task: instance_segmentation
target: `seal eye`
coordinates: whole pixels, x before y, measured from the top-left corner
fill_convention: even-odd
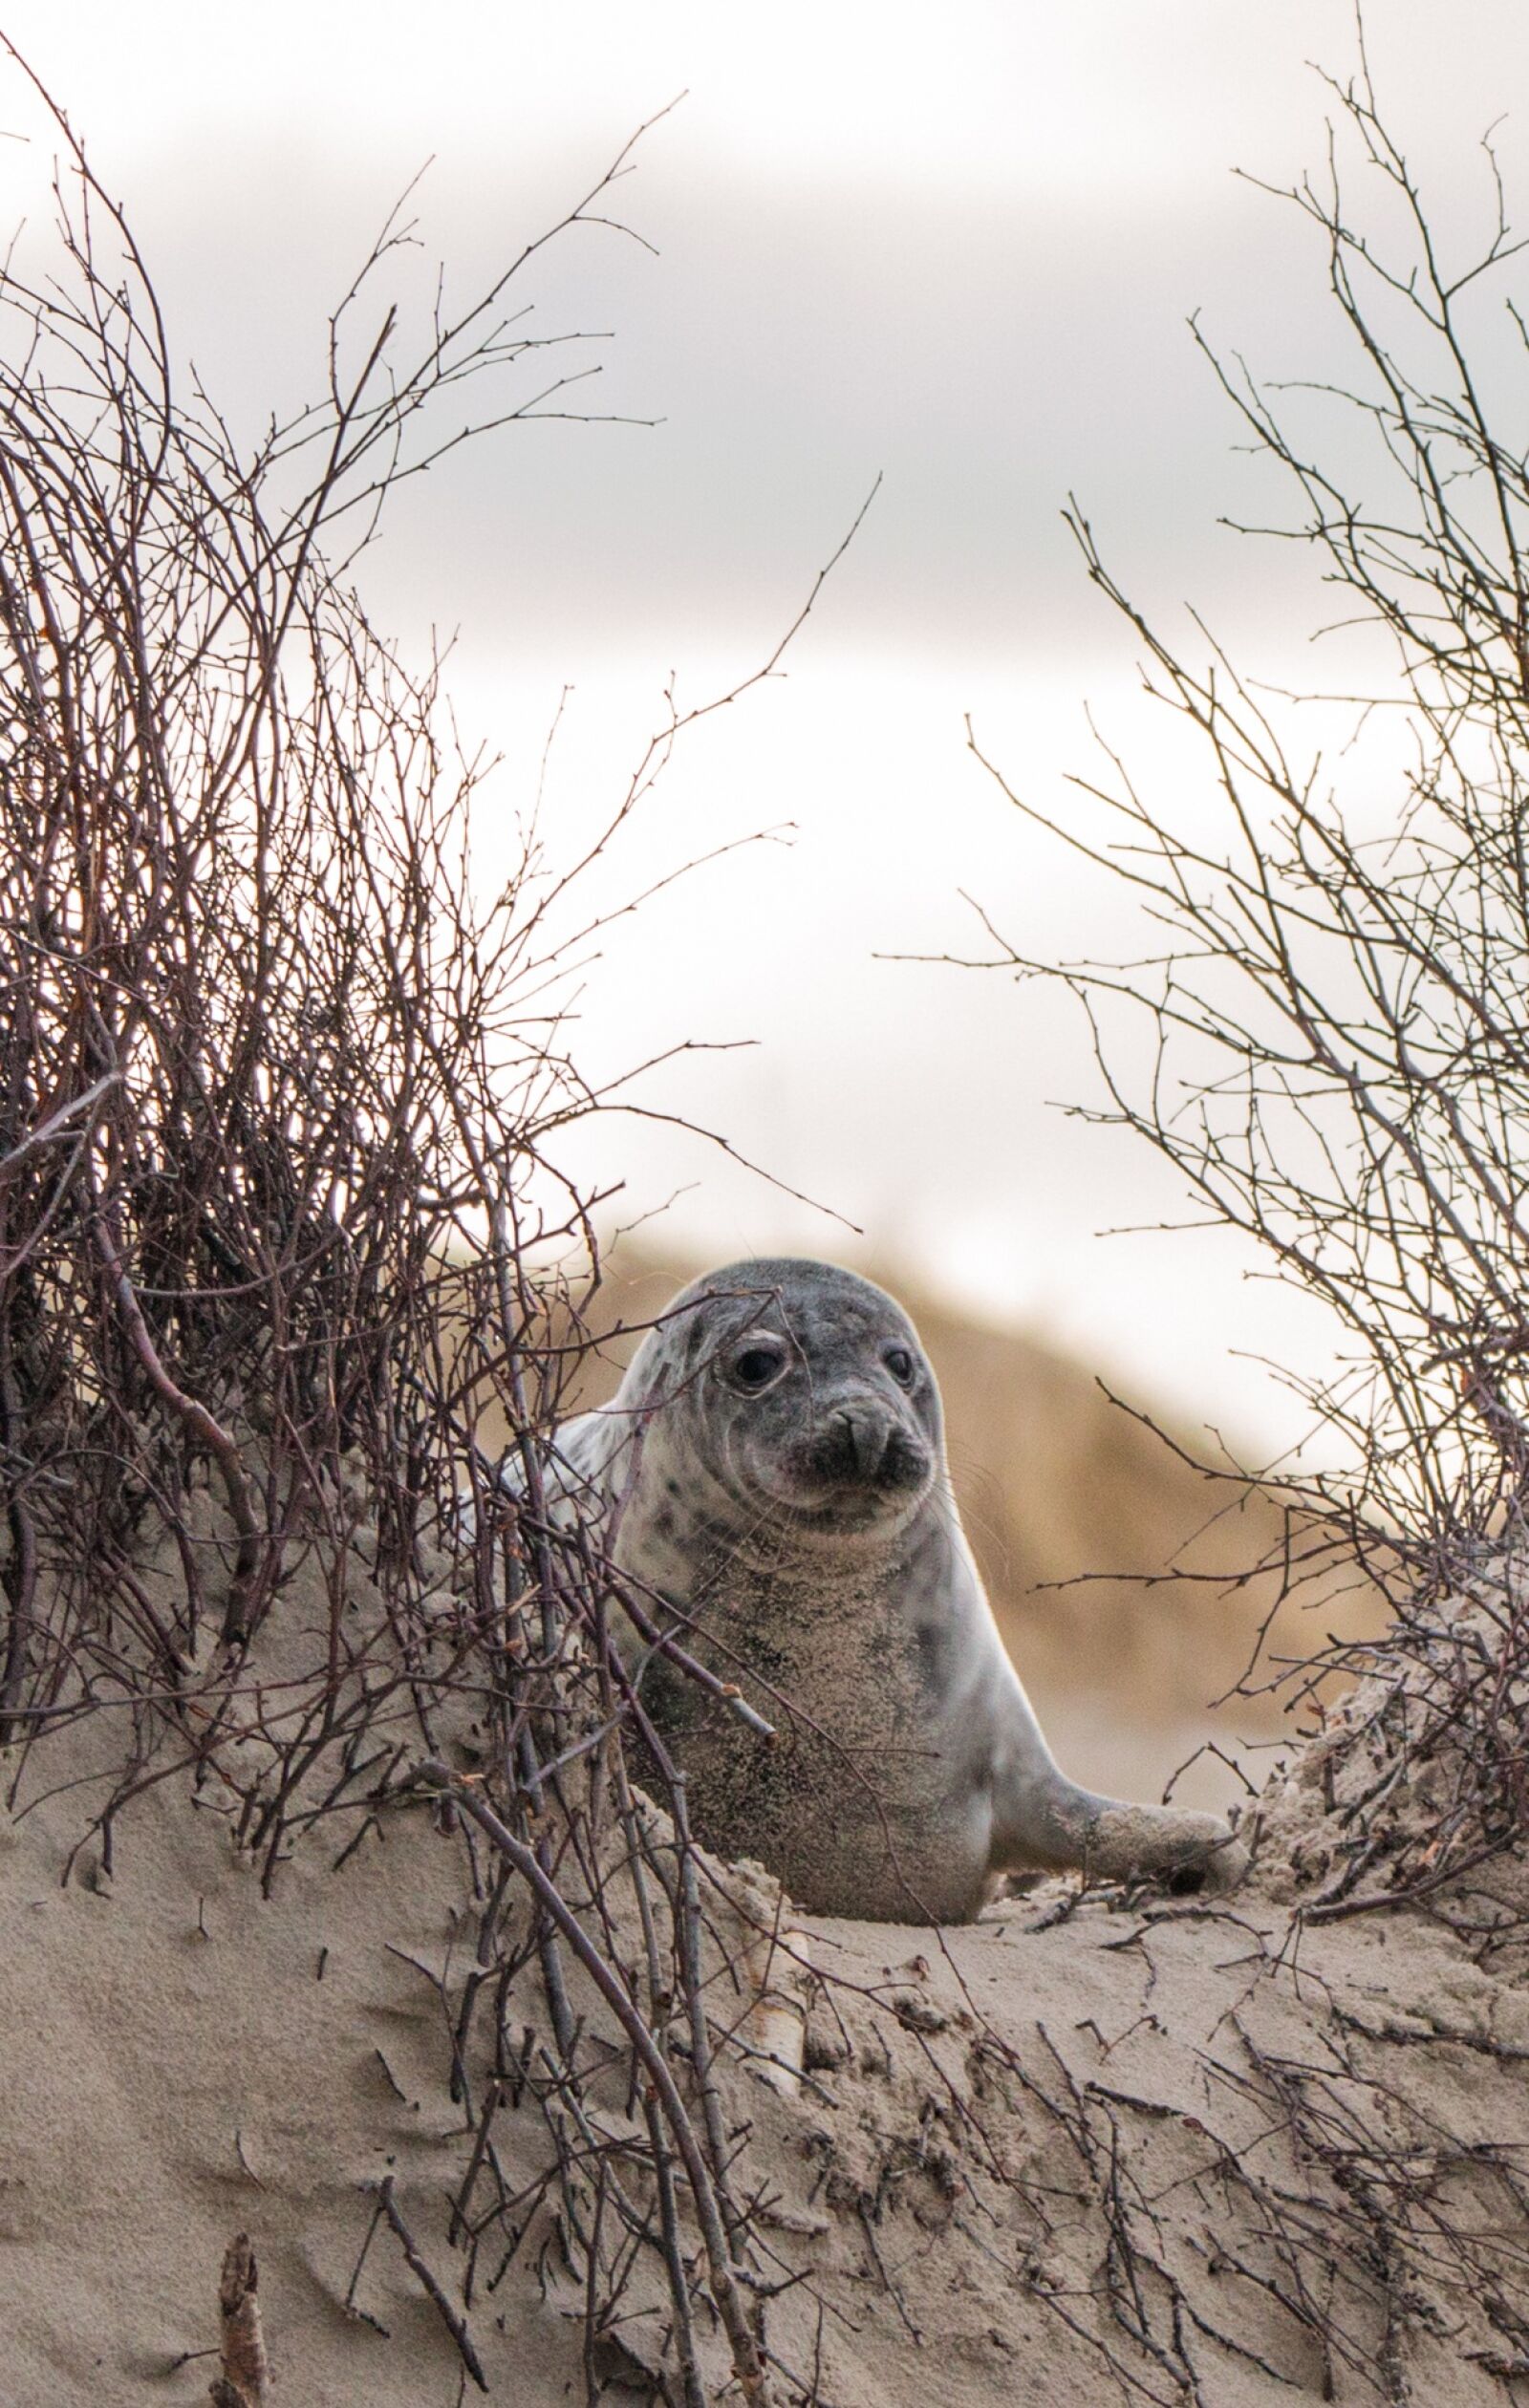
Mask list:
[[[886,1350],[883,1360],[895,1380],[903,1387],[912,1387],[915,1367],[914,1357],[908,1349],[897,1345]]]
[[[739,1387],[749,1392],[758,1392],[770,1386],[785,1366],[786,1357],[783,1349],[764,1344],[755,1344],[747,1347],[735,1358],[732,1366],[733,1378]]]

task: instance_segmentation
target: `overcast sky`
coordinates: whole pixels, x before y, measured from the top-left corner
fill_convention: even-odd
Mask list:
[[[597,1074],[687,1036],[757,1040],[750,1052],[687,1059],[651,1084],[651,1102],[699,1118],[864,1229],[869,1251],[1062,1340],[1101,1369],[1259,1440],[1288,1426],[1251,1354],[1311,1359],[1320,1334],[1214,1238],[1098,1238],[1100,1227],[1173,1215],[1177,1199],[1151,1159],[1048,1108],[1089,1092],[1082,1044],[1058,1005],[1001,978],[876,957],[970,950],[974,894],[1024,950],[1131,950],[1127,906],[1026,830],[963,750],[966,711],[1017,788],[1066,810],[1064,772],[1090,764],[1085,700],[1149,774],[1187,774],[1134,698],[1131,645],[1082,577],[1059,511],[1075,490],[1131,588],[1167,614],[1193,599],[1256,672],[1299,678],[1321,605],[1299,561],[1219,531],[1217,517],[1272,505],[1185,328],[1196,309],[1215,342],[1272,376],[1328,373],[1338,358],[1310,230],[1232,170],[1286,183],[1324,160],[1325,98],[1307,60],[1350,70],[1353,18],[1336,0],[1113,0],[929,7],[586,5],[574,10],[269,1],[259,11],[146,0],[24,0],[0,23],[53,84],[139,230],[182,344],[234,419],[250,425],[316,381],[327,313],[402,185],[429,159],[402,297],[424,304],[440,259],[461,293],[578,199],[641,119],[687,96],[642,141],[618,208],[647,246],[585,227],[543,256],[524,288],[542,332],[599,331],[576,404],[657,424],[516,425],[406,491],[365,571],[377,615],[412,644],[455,628],[460,713],[507,757],[484,836],[527,795],[562,687],[572,686],[547,787],[549,841],[570,847],[642,749],[670,671],[696,701],[765,656],[879,473],[881,491],[778,681],[697,731],[608,868],[608,898],[749,829],[791,823],[792,837],[702,871],[625,928],[589,973],[580,1044]],[[1475,138],[1529,91],[1529,22],[1521,6],[1464,0],[1446,13],[1428,0],[1374,0],[1366,19],[1381,93],[1451,220],[1476,205]],[[719,1257],[780,1244],[855,1257],[850,1236],[683,1140],[625,1123],[583,1146],[589,1176],[625,1175],[634,1211],[680,1187],[674,1235]],[[0,145],[0,204],[37,217],[36,140]],[[1513,114],[1500,137],[1510,182],[1526,159]],[[19,86],[0,125],[36,136]]]

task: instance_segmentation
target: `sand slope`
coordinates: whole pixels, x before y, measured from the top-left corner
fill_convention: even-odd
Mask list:
[[[1389,1910],[1306,1925],[1299,1918],[1370,1810],[1374,1766],[1337,1731],[1268,1801],[1260,1861],[1245,1890],[1225,1903],[1086,1899],[1051,1883],[954,1932],[791,1919],[769,1881],[704,1863],[705,1982],[740,2285],[751,2304],[777,2408],[1139,2401],[1239,2408],[1279,2400],[1501,2402],[1529,2364],[1529,1969],[1492,1896],[1524,1906],[1522,1868],[1494,1865],[1455,1917]],[[305,1832],[297,1816],[276,1872],[239,1848],[228,1781],[172,1768],[205,1726],[109,1699],[5,1766],[0,1850],[0,2408],[204,2401],[215,2368],[218,2269],[235,2233],[252,2236],[277,2403],[321,2408],[450,2408],[479,2396],[528,2408],[570,2401],[677,2400],[675,2280],[687,2302],[703,2395],[740,2397],[683,2181],[671,2263],[660,2249],[645,2088],[608,2010],[575,1972],[571,2084],[548,2014],[519,1876],[489,1913],[495,1859],[434,1796],[353,1797]],[[406,1634],[406,1680],[365,1569],[364,1533],[346,1590],[347,1683],[379,1681],[388,1743],[422,1751],[410,1700],[442,1650],[431,1745],[463,1772],[485,1763],[475,1671],[443,1564],[426,1565],[434,1604]],[[293,1562],[249,1664],[226,1759],[248,1782],[280,1778],[282,1755],[256,1731],[325,1689],[332,1593],[315,1551]],[[565,1849],[558,1878],[593,1938],[641,1992],[644,1946],[620,1829],[602,1809],[598,1757],[579,1769],[593,1818]],[[127,1748],[129,1712],[149,1783],[117,1819],[110,1873],[86,1831]],[[806,2032],[806,2074],[783,2092],[761,2064],[760,1992]],[[662,1989],[653,2017],[692,2118],[700,2116],[689,2026]],[[643,1810],[661,1893],[668,1825]],[[222,1510],[203,1494],[196,1528],[212,1544]],[[386,2180],[409,2246],[377,2209]],[[173,1555],[142,1577],[176,1585]],[[1384,1746],[1381,1719],[1350,1726]]]
[[[1288,1907],[1257,1884],[1226,1904],[1081,1905],[1057,1884],[943,1936],[900,1927],[815,1922],[792,1944],[816,1969],[804,2085],[784,2098],[726,2051],[721,2072],[739,2194],[754,2202],[755,2284],[788,2283],[764,2308],[765,2343],[795,2376],[777,2395],[871,2408],[927,2401],[1073,2403],[1120,2397],[1239,2408],[1294,2397],[1483,2403],[1512,2397],[1494,2369],[1523,2365],[1525,2226],[1513,2171],[1529,2157],[1529,1991],[1477,1967],[1460,1938],[1412,1913],[1362,1917],[1294,1935]],[[450,2247],[448,2197],[462,2184],[468,2118],[451,2097],[448,2017],[474,1959],[471,1881],[463,1845],[427,1806],[393,1810],[337,1873],[331,1842],[300,1849],[265,1900],[220,1817],[172,1780],[141,1798],[120,1831],[110,1881],[84,1857],[59,1881],[79,1801],[60,1795],[6,1826],[0,1845],[0,2397],[10,2408],[205,2398],[221,2253],[236,2229],[254,2237],[277,2399],[312,2408],[444,2408],[480,2393],[387,2228],[372,2242],[350,2315],[343,2304],[386,2172],[421,2256],[461,2306],[466,2251]],[[656,2268],[635,2268],[618,2322],[589,2367],[555,2185],[495,2288],[503,2230],[482,2240],[465,2320],[492,2397],[525,2408],[569,2399],[657,2397],[639,2372],[663,2365],[669,2318]],[[549,2161],[547,2115],[528,2093],[495,2126],[507,2175],[528,2182]],[[619,2093],[594,2084],[592,2113],[611,2147],[635,2129]],[[726,2392],[727,2354],[699,2311],[711,2397]],[[528,1984],[506,2007],[513,2032],[540,2011]],[[1274,1815],[1310,1824],[1311,1796],[1293,1793]],[[52,1748],[55,1774],[80,1742],[67,1732]],[[715,2022],[732,2023],[737,2003],[718,1985]]]

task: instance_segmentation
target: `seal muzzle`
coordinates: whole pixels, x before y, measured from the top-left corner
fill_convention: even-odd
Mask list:
[[[879,1398],[869,1395],[837,1403],[821,1416],[810,1434],[793,1451],[792,1471],[807,1483],[843,1489],[867,1489],[894,1496],[924,1486],[933,1468],[929,1450]]]

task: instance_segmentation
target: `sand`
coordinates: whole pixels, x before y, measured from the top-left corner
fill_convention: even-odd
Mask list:
[[[1296,2398],[1500,2404],[1529,2374],[1529,1995],[1522,1960],[1416,1910],[1386,1910],[1303,1926],[1295,1912],[1325,1862],[1321,1831],[1346,1797],[1313,1759],[1267,1800],[1260,1870],[1228,1902],[1098,1899],[1053,1881],[957,1930],[803,1920],[761,1979],[806,2010],[806,2073],[792,2084],[751,2053],[762,2028],[723,1960],[739,1930],[707,1872],[719,2099],[750,2235],[736,2251],[762,2320],[772,2399],[844,2408],[1129,2399],[1247,2408]],[[670,2297],[657,2249],[637,2248],[600,2338],[587,2351],[581,2234],[593,2215],[592,2166],[640,2194],[643,2118],[588,1985],[574,1985],[587,2082],[582,2104],[560,2096],[540,1991],[528,1971],[508,1986],[503,2022],[529,2075],[492,2123],[497,2177],[525,2211],[485,2224],[475,2254],[451,2225],[489,2075],[491,2013],[475,2014],[453,2098],[453,2028],[479,1958],[485,1859],[428,1799],[389,1806],[335,1870],[355,1821],[318,1824],[265,1894],[216,1792],[176,1775],[145,1791],[118,1824],[109,1876],[94,1842],[69,1861],[112,1731],[104,1711],[33,1750],[15,1814],[0,1823],[0,2403],[6,2408],[205,2401],[216,2366],[218,2268],[236,2232],[252,2239],[276,2402],[308,2408],[448,2408],[485,2394],[391,2224],[372,2230],[384,2180],[419,2260],[453,2307],[489,2398],[526,2408],[564,2401],[677,2399]],[[682,2186],[678,2203],[705,2397],[738,2398]],[[609,1944],[624,1964],[639,1953],[630,1895],[617,1881]],[[542,2188],[559,2118],[583,2171]],[[681,2028],[670,2059],[698,2114]],[[526,1897],[511,1886],[507,1927],[525,1927]],[[1512,1898],[1518,1869],[1491,1877]]]

